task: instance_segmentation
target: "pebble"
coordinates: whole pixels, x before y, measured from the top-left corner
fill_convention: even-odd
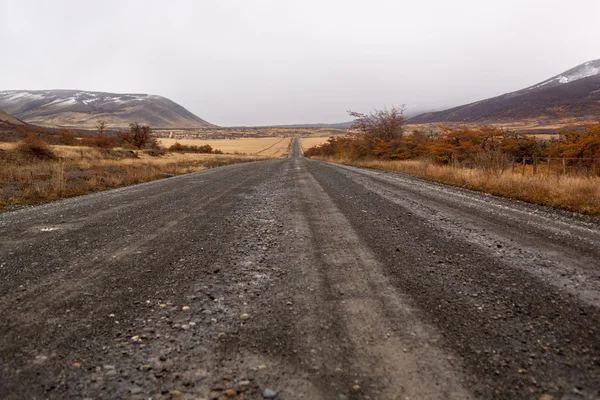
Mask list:
[[[237,397],[237,391],[233,389],[229,389],[225,391],[224,394],[226,397],[231,398]]]
[[[142,389],[138,387],[137,387],[130,389],[131,394],[138,394],[142,392]]]
[[[266,399],[273,399],[277,397],[277,392],[267,388],[263,392],[263,397]]]
[[[110,370],[109,369],[106,373],[106,376],[115,376],[117,375],[117,371],[114,369]]]
[[[212,311],[208,309],[206,309],[202,311],[203,314],[210,315],[212,314]]]
[[[244,313],[240,315],[240,319],[245,320],[249,319],[251,317],[249,316],[251,315]]]
[[[190,327],[191,326],[187,324],[183,324],[182,326],[181,324],[181,329],[186,330],[188,330]]]
[[[189,306],[183,306],[182,309],[183,311],[187,311],[191,309],[190,308]]]

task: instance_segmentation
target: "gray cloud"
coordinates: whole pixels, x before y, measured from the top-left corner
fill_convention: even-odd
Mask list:
[[[60,88],[160,94],[170,98],[206,120],[221,125],[252,125],[286,123],[330,122],[348,120],[346,109],[366,111],[375,107],[405,103],[410,108],[437,108],[485,98],[531,85],[583,62],[600,57],[597,39],[600,35],[600,3],[596,0],[575,0],[570,3],[548,0],[488,2],[474,0],[438,1],[273,0],[166,1],[54,1],[0,0],[0,36],[3,40],[0,67],[0,89],[47,89]]]

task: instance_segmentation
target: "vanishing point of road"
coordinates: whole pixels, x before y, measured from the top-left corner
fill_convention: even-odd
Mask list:
[[[594,219],[423,181],[402,175],[331,164],[302,158],[296,139],[289,158],[229,166],[0,214],[0,399],[171,399],[265,398],[292,399],[600,399],[600,222]]]

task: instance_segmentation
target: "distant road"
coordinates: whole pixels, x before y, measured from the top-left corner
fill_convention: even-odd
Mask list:
[[[593,219],[431,183],[401,175],[342,166],[303,159],[296,139],[288,159],[234,165],[0,214],[0,399],[132,398],[137,399],[271,398],[288,399],[600,399],[600,223]]]

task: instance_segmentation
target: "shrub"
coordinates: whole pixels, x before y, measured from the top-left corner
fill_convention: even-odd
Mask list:
[[[58,159],[47,143],[37,136],[31,134],[26,137],[22,141],[17,148],[18,152],[23,155],[41,160],[54,160]]]

